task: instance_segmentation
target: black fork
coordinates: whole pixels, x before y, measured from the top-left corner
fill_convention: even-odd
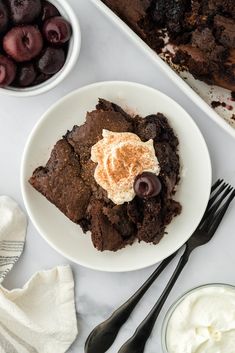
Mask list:
[[[119,353],[133,352],[138,353],[143,352],[145,345],[160,311],[177,279],[183,268],[187,262],[191,252],[198,246],[202,245],[209,241],[215,232],[225,213],[235,195],[235,191],[227,184],[222,180],[218,180],[212,187],[211,192],[211,196],[205,213],[197,229],[187,243],[185,250],[175,271],[162,295],[154,307],[146,318],[137,329],[134,335],[121,349]],[[137,291],[132,297],[113,313],[111,317],[99,325],[92,331],[87,340],[85,346],[85,353],[103,353],[107,351],[115,340],[118,333],[123,324],[125,323],[140,300],[156,279],[177,254],[177,252],[164,260],[146,281]],[[229,196],[222,206],[222,204],[228,195]],[[205,232],[206,226],[210,231]],[[198,240],[201,234],[202,240]]]
[[[177,266],[164,291],[150,312],[136,330],[134,334],[121,348],[118,353],[143,353],[144,351],[145,345],[152,331],[153,327],[164,304],[170,292],[177,280],[180,274],[187,263],[190,255],[194,249],[209,242],[215,233],[232,200],[235,196],[235,190],[229,185],[223,183],[220,188],[213,196],[212,202],[209,203],[207,210],[203,218],[198,227],[186,244],[185,250],[179,261]]]

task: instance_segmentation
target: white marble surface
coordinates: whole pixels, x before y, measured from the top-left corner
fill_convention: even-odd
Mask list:
[[[19,99],[0,95],[0,194],[12,195],[24,208],[21,194],[19,176],[21,157],[25,142],[31,130],[43,112],[61,97],[76,88],[93,82],[105,80],[128,80],[140,82],[159,89],[171,96],[187,110],[193,117],[203,133],[208,144],[212,159],[214,180],[220,176],[235,185],[235,141],[212,122],[160,72],[156,66],[140,51],[87,0],[70,0],[78,15],[81,24],[82,34],[82,47],[79,61],[74,71],[65,81],[52,91],[39,97],[24,99]],[[77,340],[68,352],[73,353],[83,353],[84,342],[88,334],[94,326],[107,317],[118,306],[136,290],[149,275],[155,267],[132,273],[117,274],[94,272],[71,263],[76,281],[76,301],[78,313],[79,334]],[[162,318],[166,310],[173,301],[185,291],[200,284],[211,282],[226,282],[235,284],[234,270],[235,264],[235,216],[235,203],[233,203],[213,241],[193,254],[187,267],[182,274],[173,290],[155,327],[151,338],[146,347],[146,353],[152,353],[161,352],[160,337]],[[22,286],[35,271],[52,267],[58,264],[67,264],[67,260],[55,252],[40,236],[29,221],[27,241],[23,256],[4,282],[5,286],[10,289]],[[119,335],[115,344],[108,352],[116,353],[119,347],[134,331],[139,322],[143,319],[158,297],[162,290],[173,269],[173,263],[151,288]],[[191,192],[201,192],[199,188]]]

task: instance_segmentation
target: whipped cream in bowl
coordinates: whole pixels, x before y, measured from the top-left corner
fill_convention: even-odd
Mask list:
[[[194,289],[187,293],[176,302],[169,310],[164,320],[162,332],[163,353],[235,353],[235,287],[231,285],[221,284],[209,284]]]

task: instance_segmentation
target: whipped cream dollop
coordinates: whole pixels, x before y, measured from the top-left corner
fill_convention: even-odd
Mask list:
[[[167,352],[172,353],[235,353],[235,289],[228,286],[213,285],[213,286],[202,287],[192,292],[183,299],[181,303],[177,306],[168,323],[166,335]]]
[[[146,142],[142,142],[140,138],[135,133],[123,132],[120,133],[103,130],[103,139],[94,145],[91,150],[91,157],[92,161],[98,164],[95,170],[94,178],[101,187],[107,191],[108,197],[110,199],[116,204],[122,204],[125,202],[130,202],[135,197],[134,186],[134,181],[136,176],[146,171],[154,173],[157,175],[160,173],[160,169],[158,159],[156,157],[152,139]]]

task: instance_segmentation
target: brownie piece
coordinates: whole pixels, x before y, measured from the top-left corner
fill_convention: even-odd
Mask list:
[[[132,123],[128,121],[128,120],[122,111],[115,111],[113,107],[106,108],[103,101],[103,105],[100,103],[97,110],[92,111],[87,113],[86,123],[81,126],[74,126],[71,132],[68,132],[66,136],[67,141],[73,146],[74,150],[78,153],[82,161],[90,159],[90,151],[92,146],[99,141],[102,137],[102,130],[105,129],[115,132],[123,132],[121,131],[132,132]]]
[[[94,245],[98,250],[103,251],[103,250],[116,251],[124,247],[128,244],[132,244],[134,241],[136,232],[134,228],[134,224],[128,217],[123,208],[119,206],[120,214],[113,209],[118,206],[109,205],[105,205],[102,201],[98,200],[94,200],[91,204],[89,210],[90,217],[91,223],[91,233],[92,241]]]
[[[172,58],[173,63],[179,66],[180,69],[188,70],[195,78],[204,81],[209,84],[214,84],[235,91],[235,64],[234,60],[235,42],[235,4],[233,0],[152,0],[147,2],[139,0],[120,1],[116,0],[101,0],[117,13],[132,29],[138,33],[145,42],[154,50],[161,53],[165,45],[163,38],[167,30],[170,43],[174,46],[176,54]]]
[[[34,188],[45,196],[49,201],[53,203],[69,218],[76,223],[82,218],[86,211],[89,201],[91,192],[80,176],[81,168],[78,156],[77,156],[69,143],[64,139],[57,142],[52,151],[50,158],[45,167],[40,167],[35,170],[32,177],[30,179],[30,183]]]
[[[170,223],[173,217],[181,213],[181,205],[172,199],[179,179],[180,166],[178,152],[178,140],[164,115],[159,113],[143,118],[139,116],[131,116],[116,104],[100,99],[94,111],[87,113],[86,122],[80,126],[75,126],[72,130],[67,132],[63,139],[59,140],[53,148],[50,158],[45,167],[40,167],[35,170],[29,181],[33,187],[41,193],[64,213],[70,219],[81,226],[84,232],[91,231],[92,242],[97,249],[101,251],[107,250],[116,251],[135,241],[135,239],[156,244],[160,241],[164,234],[166,225]],[[143,142],[153,139],[155,151],[161,168],[159,176],[162,184],[162,191],[158,196],[145,200],[136,196],[131,202],[116,206],[107,196],[107,192],[96,183],[94,176],[96,164],[90,159],[92,146],[102,139],[102,132],[103,128],[115,132],[131,132],[137,134]]]

